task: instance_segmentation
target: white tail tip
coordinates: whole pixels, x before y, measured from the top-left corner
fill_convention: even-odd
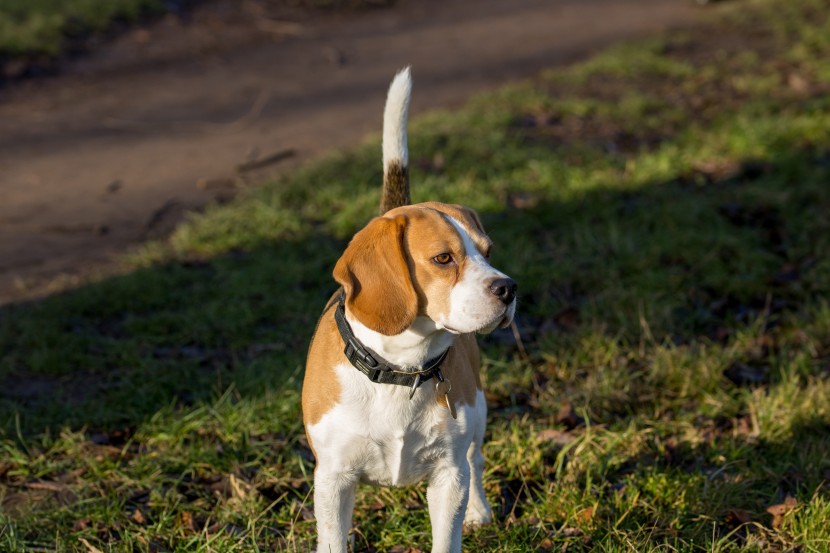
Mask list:
[[[407,124],[409,103],[411,94],[412,82],[410,67],[406,67],[398,72],[393,79],[390,85],[385,106],[383,124],[383,158],[384,168],[388,167],[390,162],[398,161],[404,167],[408,166]]]

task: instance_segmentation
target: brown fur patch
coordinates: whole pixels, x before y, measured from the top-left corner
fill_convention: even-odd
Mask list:
[[[475,404],[477,390],[482,389],[480,370],[480,354],[474,333],[457,336],[441,369],[446,378],[451,381],[451,389],[449,393],[449,398],[456,406],[460,403],[471,406]],[[440,405],[445,405],[443,398],[437,397],[436,399]]]
[[[372,220],[364,229],[357,233],[335,266],[334,279],[344,287],[346,294],[346,307],[362,324],[375,331],[385,335],[399,334],[411,325],[417,315],[418,299],[411,281],[408,259],[404,249],[404,240],[408,222],[404,215],[393,218],[379,217]]]
[[[381,201],[380,208],[380,214],[383,214],[392,209],[411,204],[408,167],[403,166],[399,161],[392,161],[385,167]]]
[[[302,406],[303,418],[306,426],[316,424],[339,400],[341,391],[340,384],[334,369],[337,364],[348,362],[343,352],[343,344],[336,326],[334,318],[334,310],[337,302],[332,302],[321,318],[309,348],[302,391]],[[309,443],[313,449],[313,445],[309,436]]]

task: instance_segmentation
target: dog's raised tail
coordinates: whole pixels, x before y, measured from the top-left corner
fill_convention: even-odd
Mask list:
[[[383,159],[384,175],[380,213],[382,214],[391,209],[410,204],[411,200],[409,185],[407,130],[408,110],[412,84],[410,68],[406,67],[397,73],[390,85],[385,105],[383,123]]]

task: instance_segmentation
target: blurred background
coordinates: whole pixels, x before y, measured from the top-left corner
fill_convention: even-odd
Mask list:
[[[226,201],[243,186],[296,167],[328,151],[356,144],[366,133],[380,130],[382,102],[390,76],[403,65],[413,65],[417,86],[413,113],[456,106],[476,92],[580,57],[612,42],[690,23],[702,15],[692,2],[656,0],[421,0],[211,0],[207,1],[139,0],[4,0],[0,8],[0,183],[5,199],[0,205],[0,303],[34,297],[86,280],[91,270],[110,271],[114,255],[141,241],[166,235],[186,212],[214,201]]]

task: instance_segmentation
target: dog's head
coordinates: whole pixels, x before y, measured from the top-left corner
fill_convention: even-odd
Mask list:
[[[347,308],[363,325],[388,337],[403,332],[420,316],[429,317],[438,328],[454,333],[487,332],[511,324],[516,309],[516,285],[514,281],[490,265],[488,260],[492,243],[485,233],[478,216],[473,210],[462,206],[430,202],[394,209],[373,220],[362,230],[356,234],[335,266],[334,277],[345,289]]]

